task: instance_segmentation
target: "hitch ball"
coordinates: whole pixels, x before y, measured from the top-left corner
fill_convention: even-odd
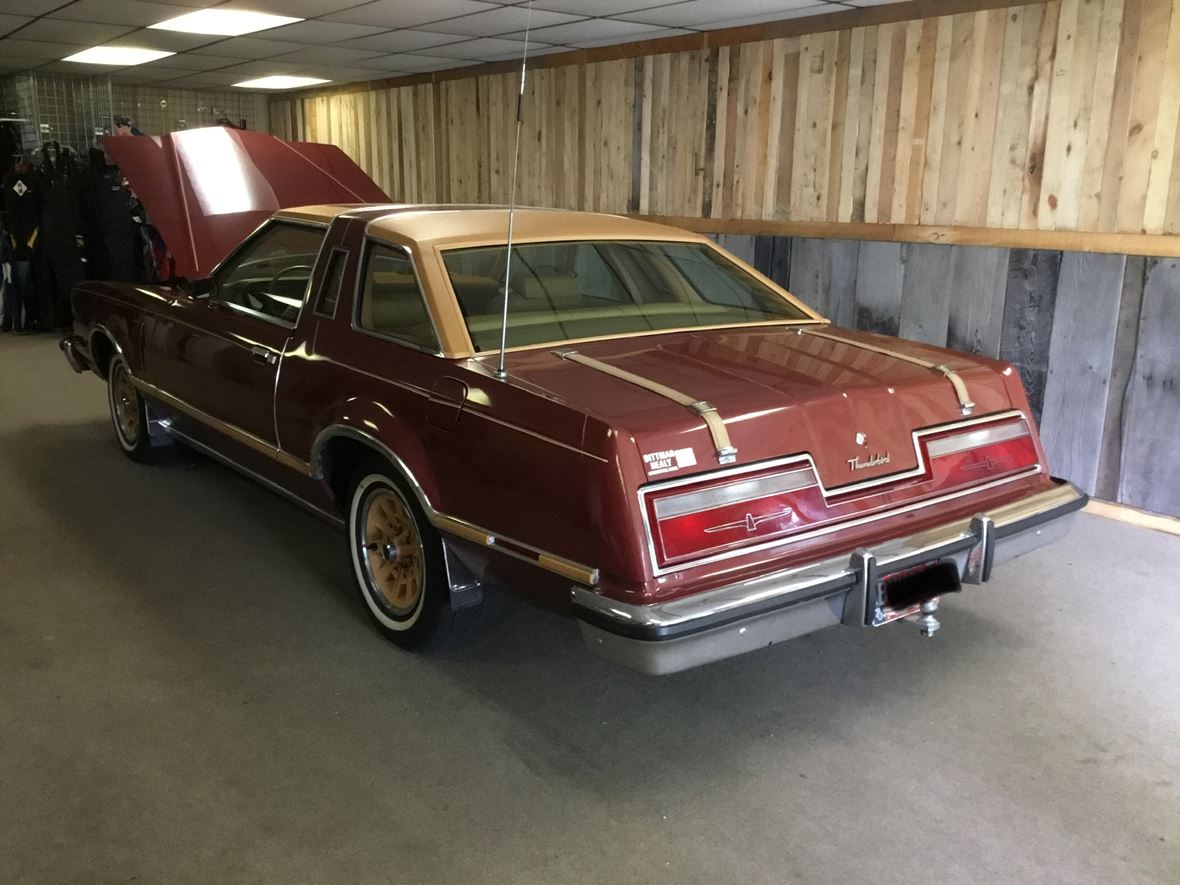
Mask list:
[[[921,603],[920,613],[910,618],[917,624],[920,634],[924,637],[931,637],[940,627],[940,623],[936,615],[939,605],[939,599],[935,597]]]

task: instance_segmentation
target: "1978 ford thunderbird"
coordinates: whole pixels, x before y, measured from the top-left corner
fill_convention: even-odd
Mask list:
[[[478,206],[322,205],[277,212],[205,275],[168,287],[87,283],[74,293],[75,329],[62,345],[73,366],[106,379],[116,439],[132,459],[148,460],[158,446],[177,439],[215,456],[343,525],[357,585],[375,625],[397,644],[411,648],[437,643],[481,601],[484,586],[499,585],[574,614],[590,649],[642,671],[666,674],[835,625],[876,626],[904,618],[933,633],[940,596],[989,579],[995,566],[1060,536],[1086,496],[1050,476],[1019,377],[1003,362],[834,327],[783,289],[696,233],[605,215],[518,208],[506,287],[508,211]],[[505,291],[509,303],[505,377],[497,374]]]

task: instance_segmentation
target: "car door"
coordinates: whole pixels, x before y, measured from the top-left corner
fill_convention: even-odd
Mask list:
[[[276,219],[259,230],[213,272],[208,297],[179,297],[156,325],[152,335],[153,374],[160,389],[186,410],[222,431],[243,432],[261,442],[277,446],[274,417],[274,391],[282,357],[306,299],[308,285],[324,239],[325,226]]]

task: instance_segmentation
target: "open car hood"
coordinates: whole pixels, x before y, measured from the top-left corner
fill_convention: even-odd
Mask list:
[[[177,275],[191,279],[203,278],[253,230],[280,208],[320,204],[390,202],[390,198],[335,145],[285,141],[268,134],[212,126],[155,137],[133,136],[106,136],[102,143],[123,173],[174,257]]]

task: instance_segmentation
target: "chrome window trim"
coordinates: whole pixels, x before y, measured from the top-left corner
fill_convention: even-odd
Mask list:
[[[442,345],[437,323],[430,301],[426,296],[422,281],[414,255],[408,247],[369,235],[368,228],[372,223],[366,226],[362,243],[353,294],[353,301],[350,320],[350,327],[353,331],[376,339],[390,342],[407,350],[439,357],[443,356]],[[430,324],[437,346],[433,350],[396,337],[363,327],[359,321],[363,288],[370,254],[373,247],[378,245],[403,252],[409,261],[416,285]]]
[[[735,476],[793,464],[807,464],[815,475],[816,484],[825,500],[865,489],[893,483],[925,474],[927,465],[920,442],[923,437],[989,423],[998,423],[1017,418],[1027,423],[1027,417],[1018,408],[1006,411],[911,431],[911,438],[917,457],[917,466],[910,470],[897,472],[861,482],[827,489],[824,484],[812,455],[804,453],[658,482],[640,487],[637,492],[639,510],[653,576],[661,576],[829,533],[872,521],[866,517],[835,523],[800,533],[703,557],[671,566],[660,567],[646,499],[652,493],[712,479]],[[873,516],[877,519],[918,509],[918,505],[929,506],[958,497],[986,490],[998,483],[1014,481],[1041,472],[1040,464],[1033,468],[1010,477],[955,492],[911,505],[889,509]]]
[[[312,302],[312,312],[314,316],[330,320],[334,320],[339,307],[340,296],[344,293],[343,280],[343,273],[347,268],[347,262],[350,255],[350,250],[342,246],[334,246],[329,249],[329,253],[324,270],[324,277],[319,291]],[[330,271],[332,267],[332,263],[338,256],[343,263],[342,275],[337,288],[336,299],[330,312],[325,312],[321,308],[327,286],[330,282]]]

